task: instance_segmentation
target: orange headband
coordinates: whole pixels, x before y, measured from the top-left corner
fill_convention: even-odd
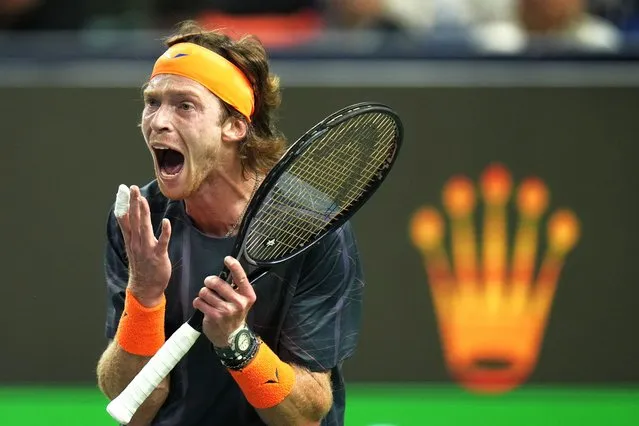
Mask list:
[[[159,74],[173,74],[189,78],[203,85],[222,100],[235,108],[250,121],[254,108],[254,96],[252,88],[247,78],[239,68],[218,54],[204,47],[191,43],[179,43],[172,46],[156,61],[151,78]]]

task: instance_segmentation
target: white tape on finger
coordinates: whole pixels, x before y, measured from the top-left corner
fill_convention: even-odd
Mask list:
[[[130,189],[125,185],[121,184],[118,189],[114,210],[116,216],[119,218],[123,216],[127,213],[129,209]]]

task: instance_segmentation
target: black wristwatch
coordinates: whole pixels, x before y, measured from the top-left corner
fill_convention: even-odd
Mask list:
[[[260,342],[259,338],[245,324],[229,336],[229,346],[221,348],[213,346],[216,353],[222,364],[227,368],[234,370],[240,370],[246,366],[253,358],[257,352]]]

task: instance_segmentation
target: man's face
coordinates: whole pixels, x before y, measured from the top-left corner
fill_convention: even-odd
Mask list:
[[[225,149],[221,141],[221,130],[220,121],[222,106],[218,98],[202,85],[188,78],[169,74],[154,76],[144,91],[144,109],[142,114],[141,129],[147,145],[153,157],[156,176],[162,193],[170,199],[185,199],[192,195],[207,178],[211,177],[224,161]]]

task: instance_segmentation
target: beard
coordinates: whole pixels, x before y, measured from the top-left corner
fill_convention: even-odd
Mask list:
[[[190,152],[185,156],[184,163],[184,167],[176,179],[169,182],[164,181],[160,175],[156,165],[155,173],[160,190],[165,197],[172,200],[185,200],[195,195],[202,187],[205,182],[213,178],[219,162],[218,151],[213,147],[207,147],[196,151]]]

